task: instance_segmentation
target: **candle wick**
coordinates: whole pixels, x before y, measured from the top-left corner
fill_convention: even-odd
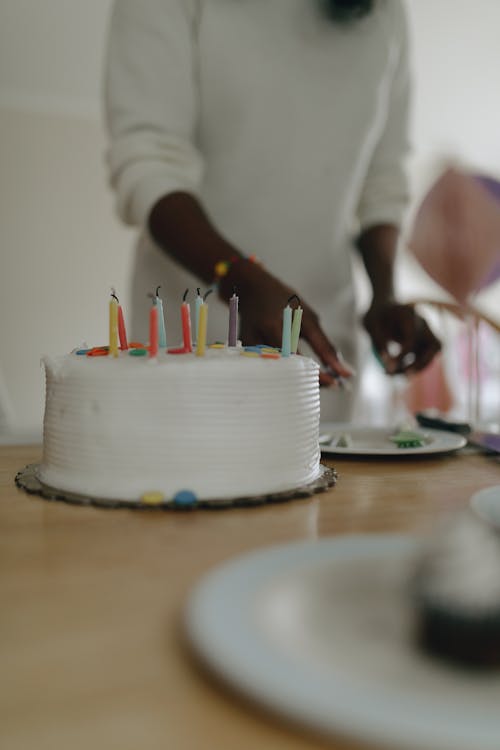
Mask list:
[[[201,296],[201,292],[199,286],[197,289],[197,295],[200,296]]]
[[[118,304],[119,302],[119,300],[117,296],[114,288],[111,288],[111,297],[115,299]]]
[[[187,295],[189,291],[189,288],[187,288],[184,293],[183,298],[183,302],[187,301],[186,300]]]
[[[161,287],[161,285],[159,285],[158,287],[157,285],[155,296],[158,297],[159,290]]]
[[[290,304],[291,301],[295,299],[297,300],[299,307],[301,303],[300,299],[297,294],[294,294],[290,296],[287,302],[287,304]]]
[[[204,295],[203,298],[204,303],[206,299],[213,291],[213,289],[209,289]]]

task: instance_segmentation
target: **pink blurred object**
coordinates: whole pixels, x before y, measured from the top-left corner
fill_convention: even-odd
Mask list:
[[[490,275],[495,279],[500,269],[496,270],[500,260],[500,204],[484,184],[472,176],[455,169],[447,169],[435,183],[425,197],[417,213],[409,240],[409,247],[426,272],[461,304],[465,304],[470,295],[491,282]]]
[[[483,175],[476,175],[476,179],[483,187],[487,189],[490,193],[497,201],[497,205],[500,205],[500,182],[489,176]],[[498,259],[483,281],[480,288],[482,289],[493,284],[500,279],[500,240],[499,238],[498,249]]]
[[[442,354],[438,354],[425,369],[408,379],[404,400],[410,413],[414,414],[427,409],[434,408],[444,414],[450,411],[454,404],[453,396],[446,377]]]

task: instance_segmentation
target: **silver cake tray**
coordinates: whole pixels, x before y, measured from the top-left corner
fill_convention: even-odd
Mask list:
[[[181,502],[168,498],[152,503],[139,498],[135,501],[127,501],[118,499],[98,498],[61,490],[47,485],[38,478],[39,464],[29,464],[19,471],[15,478],[16,486],[30,494],[39,496],[46,500],[63,502],[76,505],[83,505],[109,509],[118,508],[126,508],[138,510],[191,510],[200,509],[221,510],[229,508],[255,506],[273,503],[280,503],[296,499],[311,497],[315,494],[323,492],[336,485],[337,478],[336,469],[320,465],[320,473],[316,479],[308,484],[284,491],[253,496],[246,496],[224,499],[196,499],[189,503]]]

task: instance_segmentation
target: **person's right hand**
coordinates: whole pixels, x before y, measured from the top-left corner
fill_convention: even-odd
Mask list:
[[[225,293],[223,297],[227,298],[234,285],[238,294],[241,326],[240,330],[242,342],[246,345],[263,343],[279,348],[282,340],[282,323],[283,309],[296,291],[283,283],[259,265],[244,262],[234,264],[224,281]],[[324,386],[336,386],[339,382],[339,377],[348,378],[353,375],[353,370],[342,358],[340,353],[322,330],[318,316],[302,299],[298,293],[303,311],[301,331],[301,338],[307,342],[323,366],[320,376],[320,384]]]

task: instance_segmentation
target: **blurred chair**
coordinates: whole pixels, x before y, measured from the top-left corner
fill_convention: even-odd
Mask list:
[[[491,423],[500,420],[500,323],[471,305],[460,305],[450,302],[428,299],[417,299],[410,302],[415,306],[427,308],[426,312],[433,312],[435,317],[434,328],[443,341],[443,351],[428,368],[409,379],[404,397],[407,408],[413,413],[426,409],[433,408],[445,414],[451,413],[476,425],[486,418]]]

